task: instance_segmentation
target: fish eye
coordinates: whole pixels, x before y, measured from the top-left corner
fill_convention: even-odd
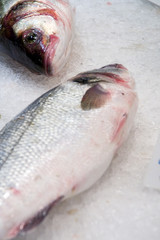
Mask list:
[[[33,44],[38,44],[42,39],[42,34],[40,30],[36,29],[28,29],[30,30],[26,30],[23,34],[22,39],[23,37],[23,42],[26,46],[26,44],[32,45]]]
[[[29,43],[35,42],[37,39],[37,35],[35,33],[31,33],[27,35],[25,39],[26,42]]]

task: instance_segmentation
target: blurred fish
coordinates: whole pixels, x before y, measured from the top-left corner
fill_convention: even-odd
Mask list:
[[[16,60],[24,65],[33,72],[40,74],[53,75],[57,74],[65,64],[71,51],[73,30],[72,17],[72,13],[71,8],[67,0],[52,0],[52,2],[45,0],[0,0],[0,43],[4,49],[3,51]]]
[[[154,4],[159,7],[160,7],[160,0],[147,0],[150,2]]]
[[[99,179],[108,167],[116,151],[128,136],[137,108],[137,97],[134,91],[134,81],[130,76],[126,68],[119,64],[115,64],[106,66],[102,68],[80,74],[63,84],[49,91],[40,97],[30,105],[21,113],[5,126],[0,133],[0,240],[13,238],[20,232],[26,232],[40,223],[45,217],[56,202],[66,199],[87,189]]]

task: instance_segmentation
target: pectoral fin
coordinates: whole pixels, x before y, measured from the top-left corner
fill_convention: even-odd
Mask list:
[[[102,107],[107,101],[109,96],[110,96],[110,93],[106,90],[99,84],[96,84],[87,90],[82,99],[81,104],[82,109],[86,111],[88,110],[95,109]]]

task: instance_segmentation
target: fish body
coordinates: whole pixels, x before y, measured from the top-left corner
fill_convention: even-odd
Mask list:
[[[80,74],[63,84],[49,91],[40,97],[30,105],[3,128],[0,133],[0,240],[10,239],[15,236],[20,232],[24,232],[38,225],[45,217],[56,202],[61,201],[85,190],[91,186],[101,177],[108,167],[115,153],[127,137],[131,128],[137,107],[137,96],[133,89],[134,83],[126,68],[119,64],[115,64],[106,66],[102,68]]]
[[[66,62],[71,51],[73,32],[73,25],[72,10],[67,0],[53,0],[49,1],[45,0],[0,0],[0,40],[1,50],[17,61],[24,65],[33,72],[50,76],[57,74],[62,68]]]

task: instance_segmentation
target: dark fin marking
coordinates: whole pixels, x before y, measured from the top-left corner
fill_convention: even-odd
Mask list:
[[[37,215],[30,219],[26,222],[25,223],[23,226],[23,230],[22,228],[21,232],[25,232],[30,230],[32,229],[41,223],[49,213],[52,208],[53,207],[54,207],[56,203],[57,203],[63,199],[63,196],[61,196],[51,203],[37,214]]]
[[[97,76],[86,76],[88,75],[84,76],[86,75],[83,76],[83,74],[81,75],[82,74],[78,74],[74,79],[70,79],[74,81],[72,82],[77,82],[83,84],[95,83],[101,81],[95,77]]]
[[[101,85],[97,84],[88,89],[82,99],[81,104],[81,108],[84,110],[88,110],[95,109],[99,108],[105,104],[108,99],[109,94],[110,96],[109,92],[104,89]]]

